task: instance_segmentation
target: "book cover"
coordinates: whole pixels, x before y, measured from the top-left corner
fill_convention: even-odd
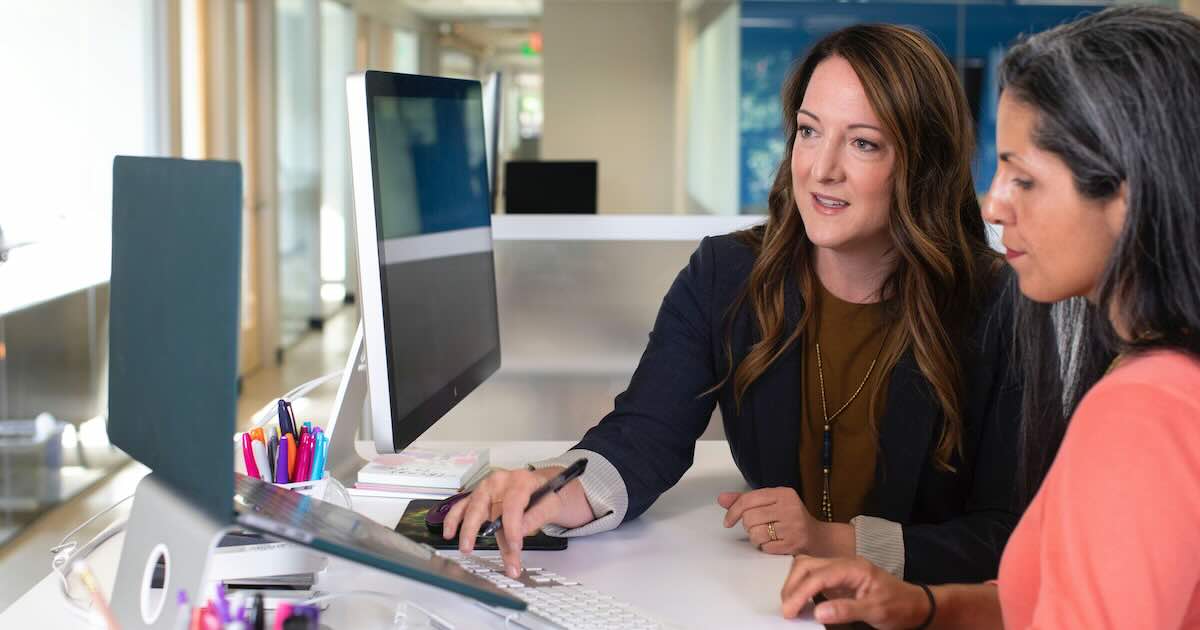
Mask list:
[[[351,488],[346,488],[351,497],[366,497],[396,499],[429,499],[440,500],[453,495],[455,491],[445,490],[414,492],[398,490],[389,486],[378,486],[371,484],[357,484]]]
[[[398,454],[380,455],[360,470],[357,477],[358,483],[386,486],[414,487],[455,491],[465,486],[488,462],[488,449],[447,450],[411,447]]]

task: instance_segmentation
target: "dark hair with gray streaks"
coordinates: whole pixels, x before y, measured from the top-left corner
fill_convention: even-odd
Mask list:
[[[1026,501],[1034,495],[1056,453],[1069,418],[1088,389],[1100,379],[1116,353],[1171,347],[1200,357],[1200,181],[1200,20],[1162,7],[1114,7],[1019,41],[1007,54],[1000,69],[1001,90],[1036,109],[1035,144],[1063,159],[1080,194],[1093,199],[1108,199],[1127,184],[1127,219],[1101,278],[1095,304],[1078,297],[1048,306],[1020,298],[1014,339],[1024,377],[1021,480]],[[1133,339],[1118,339],[1107,316],[1112,313],[1132,331]]]

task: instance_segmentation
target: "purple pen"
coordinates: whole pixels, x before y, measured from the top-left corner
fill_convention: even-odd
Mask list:
[[[217,614],[220,620],[223,624],[227,624],[233,621],[228,600],[226,596],[226,589],[224,583],[218,583],[216,586],[216,598],[214,602]]]
[[[186,589],[178,589],[176,600],[177,605],[176,622],[175,620],[174,630],[189,630],[192,614]]]
[[[285,484],[291,482],[288,475],[289,463],[289,440],[280,440],[278,447],[277,461],[275,468],[275,475],[274,482],[280,484]]]

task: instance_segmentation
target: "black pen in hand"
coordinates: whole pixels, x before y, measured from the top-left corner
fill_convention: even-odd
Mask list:
[[[524,510],[526,514],[539,501],[549,493],[556,493],[569,482],[583,473],[587,464],[587,460],[581,458],[573,463],[557,475],[549,480],[530,495],[529,502]],[[502,527],[502,518],[498,517],[484,528],[479,536],[491,536]]]

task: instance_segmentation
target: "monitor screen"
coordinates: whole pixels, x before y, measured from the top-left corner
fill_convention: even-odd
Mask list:
[[[509,214],[595,214],[597,210],[597,191],[598,163],[594,161],[508,161],[505,170],[505,212]]]
[[[378,451],[401,451],[499,367],[499,337],[490,218],[491,208],[481,94],[479,82],[371,71],[365,74],[362,93],[351,92],[352,150],[355,144],[354,100],[365,106],[370,153],[368,204],[361,203],[362,195],[356,197],[360,252],[372,247],[376,256],[360,256],[364,327],[367,349],[370,396]],[[363,171],[355,161],[355,188],[360,188]]]

